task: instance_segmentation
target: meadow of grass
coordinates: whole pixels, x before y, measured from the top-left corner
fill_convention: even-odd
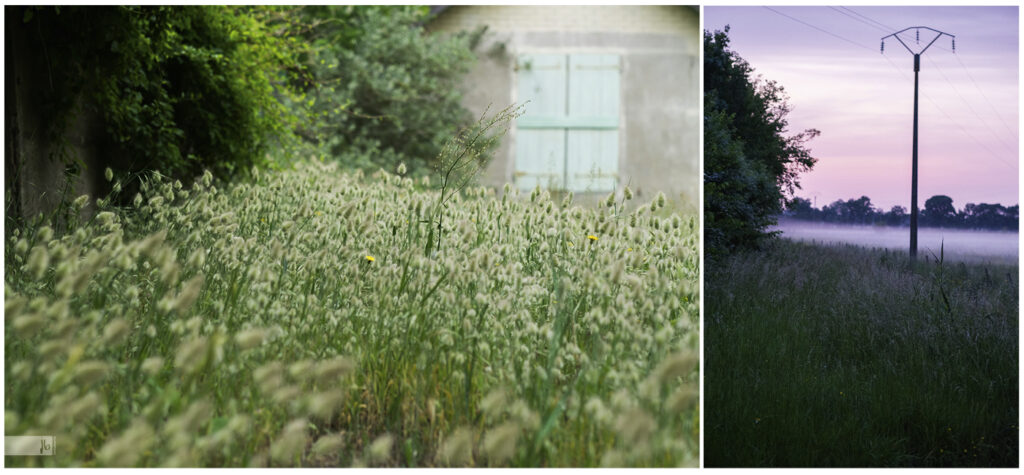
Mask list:
[[[54,457],[5,457],[6,466],[695,466],[698,459],[698,232],[694,217],[667,216],[663,196],[628,213],[622,193],[599,208],[580,207],[538,191],[528,194],[469,188],[438,207],[439,195],[423,183],[382,171],[369,178],[311,160],[237,184],[217,184],[207,173],[191,187],[150,175],[132,205],[119,209],[100,199],[93,215],[78,213],[90,197],[69,204],[68,220],[36,220],[5,232],[5,434],[55,435],[57,449]],[[445,216],[438,236],[437,214]]]
[[[826,247],[780,240],[764,251],[741,253],[706,263],[704,346],[705,465],[709,467],[740,466],[848,467],[929,466],[1018,466],[1018,267],[946,262],[939,254],[912,264],[905,254],[846,246]]]

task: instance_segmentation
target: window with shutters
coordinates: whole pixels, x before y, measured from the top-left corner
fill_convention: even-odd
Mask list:
[[[518,102],[530,101],[524,114],[517,121],[515,168],[515,182],[520,189],[529,190],[539,185],[546,188],[569,190],[576,192],[598,192],[614,190],[618,180],[620,59],[618,55],[600,54],[534,54],[519,56],[517,66]]]

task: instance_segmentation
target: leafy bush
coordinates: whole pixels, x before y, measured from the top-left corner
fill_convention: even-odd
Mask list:
[[[246,8],[211,6],[120,6],[112,7],[25,7],[9,13],[21,14],[30,42],[20,54],[33,55],[34,67],[46,71],[51,82],[42,101],[52,124],[51,134],[62,135],[79,95],[85,95],[87,105],[96,109],[111,142],[124,158],[111,164],[122,171],[158,170],[170,176],[191,177],[207,168],[225,176],[255,165],[270,165],[266,153],[275,142],[288,141],[300,117],[278,101],[278,95],[289,94],[280,76],[292,62],[294,45],[274,35]]]
[[[788,106],[783,88],[773,81],[752,77],[753,68],[729,47],[728,26],[724,31],[704,32],[704,78],[706,119],[705,132],[705,147],[713,149],[711,154],[705,153],[705,169],[713,172],[705,175],[705,196],[706,210],[713,210],[704,225],[710,253],[716,254],[742,246],[756,245],[764,236],[763,231],[780,211],[786,194],[791,195],[799,187],[798,174],[811,169],[816,161],[803,144],[819,134],[818,130],[810,129],[792,136],[786,137]]]
[[[340,159],[346,166],[365,169],[391,169],[404,161],[411,175],[421,175],[431,170],[446,141],[473,120],[461,104],[460,82],[474,61],[469,34],[446,37],[424,34],[421,24],[427,19],[427,7],[346,6],[336,7],[315,6],[292,11],[287,28],[310,44],[311,51],[303,58],[312,73],[305,105],[310,105],[318,120],[313,128],[304,134],[324,147],[328,155]]]
[[[765,228],[774,223],[773,214],[781,210],[777,197],[778,191],[774,181],[761,163],[750,159],[744,153],[743,142],[736,137],[731,125],[730,116],[718,108],[713,92],[705,95],[704,108],[704,158],[705,164],[704,183],[705,250],[714,257],[727,250],[758,242],[763,237]]]

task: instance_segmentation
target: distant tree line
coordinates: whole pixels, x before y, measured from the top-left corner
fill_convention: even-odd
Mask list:
[[[1000,230],[1018,230],[1019,205],[1005,207],[1000,204],[968,203],[960,211],[954,207],[952,198],[944,195],[935,195],[925,201],[923,208],[919,210],[918,218],[920,226]],[[785,216],[805,220],[852,224],[877,224],[893,226],[909,226],[910,214],[905,207],[897,205],[886,211],[875,207],[866,195],[857,199],[838,200],[819,209],[812,206],[811,200],[799,197],[795,197],[786,203]]]

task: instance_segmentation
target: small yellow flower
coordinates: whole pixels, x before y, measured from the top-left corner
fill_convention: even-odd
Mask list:
[[[318,210],[319,211],[315,211],[315,215],[318,216],[320,216],[322,213]]]
[[[366,255],[365,258],[368,262],[374,262],[375,260],[375,258],[374,257],[370,255]]]
[[[588,235],[588,239],[592,241],[596,241],[599,239],[594,235]]]
[[[627,252],[632,252],[633,249],[631,247],[627,249]]]
[[[567,241],[568,246],[572,247],[573,245],[574,244],[570,241]]]

